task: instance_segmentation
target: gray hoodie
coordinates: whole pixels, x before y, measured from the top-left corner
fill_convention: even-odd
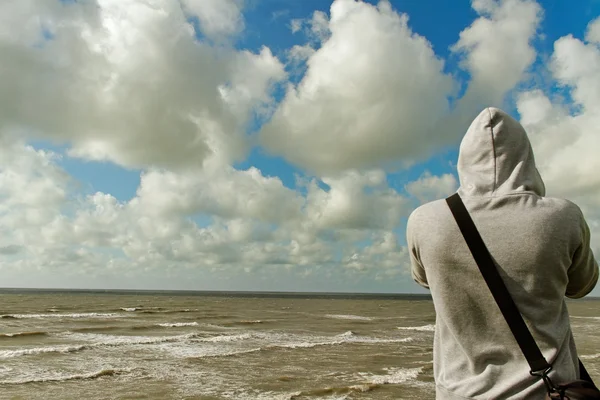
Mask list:
[[[459,192],[483,239],[496,262],[501,276],[547,361],[554,366],[550,376],[557,381],[578,379],[577,356],[564,297],[579,298],[585,296],[594,288],[598,278],[598,267],[590,248],[590,232],[580,209],[568,200],[545,197],[545,187],[536,167],[531,146],[525,131],[519,123],[501,110],[488,107],[473,121],[462,141],[458,160]],[[437,399],[544,399],[545,391],[541,379],[530,376],[529,367],[482,277],[444,199],[422,205],[413,212],[408,220],[407,237],[414,281],[431,290],[436,313],[433,360]]]

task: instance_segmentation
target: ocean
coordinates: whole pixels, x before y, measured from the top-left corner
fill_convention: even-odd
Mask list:
[[[428,297],[397,295],[327,295],[254,293],[38,291],[2,290],[0,294],[0,399],[234,399],[238,400],[379,399],[431,399],[435,396],[432,372],[432,346],[435,318],[433,304]],[[600,323],[600,300],[568,301],[572,324],[580,355],[592,376],[600,382],[600,340],[597,334]]]

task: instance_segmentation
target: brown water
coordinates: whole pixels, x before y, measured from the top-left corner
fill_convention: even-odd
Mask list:
[[[431,301],[410,299],[257,298],[209,296],[96,294],[90,293],[32,293],[0,295],[0,399],[298,399],[430,399],[434,397],[431,357],[435,315]],[[600,380],[600,340],[596,335],[600,322],[599,301],[569,302],[575,336],[582,358],[594,378]]]

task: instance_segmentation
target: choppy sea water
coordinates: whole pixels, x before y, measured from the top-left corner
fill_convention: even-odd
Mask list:
[[[406,297],[391,298],[311,297],[251,297],[232,294],[227,296],[155,294],[0,292],[0,399],[251,399],[255,400],[352,399],[432,399],[434,395],[431,358],[435,315],[431,300]],[[600,340],[596,337],[600,322],[599,300],[569,302],[575,338],[582,358],[594,378],[600,379]]]

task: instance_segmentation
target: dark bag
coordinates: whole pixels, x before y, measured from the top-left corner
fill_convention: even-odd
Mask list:
[[[553,368],[545,359],[525,323],[516,305],[501,278],[489,252],[458,193],[445,199],[472,254],[491,292],[531,368],[530,374],[541,378],[544,382],[548,393],[545,399],[558,400],[600,400],[600,392],[579,359],[580,379],[570,382],[554,384],[548,375]]]

